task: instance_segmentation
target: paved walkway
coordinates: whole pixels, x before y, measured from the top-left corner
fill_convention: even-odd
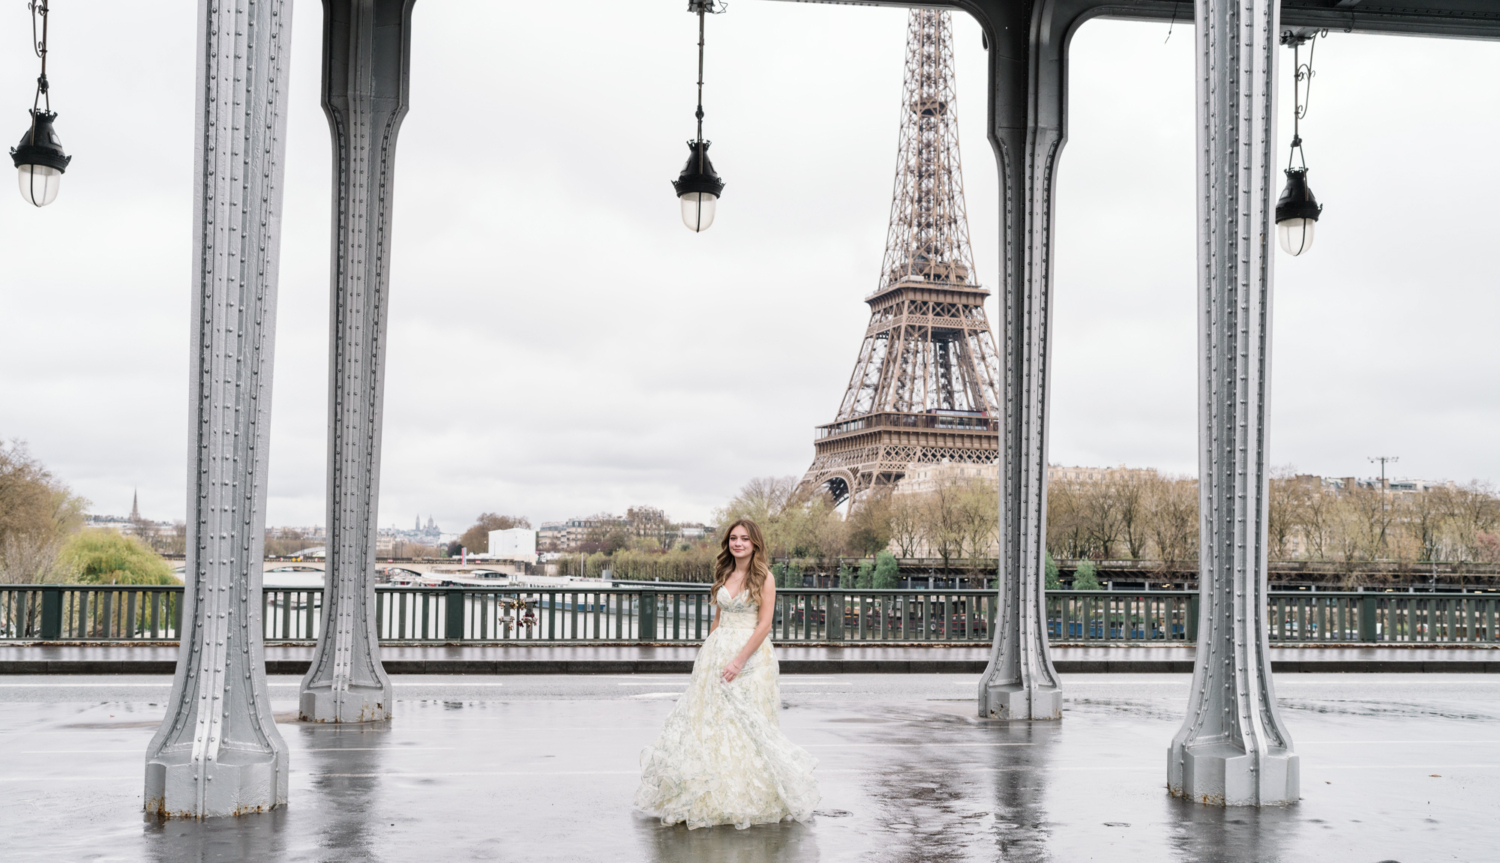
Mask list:
[[[381,655],[388,674],[540,674],[683,673],[690,672],[697,645],[656,647],[622,646],[532,646],[522,644],[483,646],[386,646]],[[1500,649],[1453,647],[1273,647],[1273,669],[1279,672],[1423,672],[1500,673]],[[982,673],[989,656],[988,646],[922,647],[810,647],[777,645],[777,651],[784,674],[875,673]],[[0,645],[0,674],[170,674],[175,670],[177,646],[32,646]],[[1050,651],[1059,673],[1191,673],[1195,648],[1162,646],[1056,646]],[[310,645],[266,647],[268,674],[301,674],[307,671],[313,649]]]
[[[1000,724],[974,718],[975,675],[885,675],[792,676],[784,680],[782,722],[790,737],[816,755],[823,799],[812,823],[689,831],[665,827],[631,809],[640,749],[652,739],[686,681],[681,675],[475,677],[396,676],[395,719],[386,723],[341,727],[295,723],[296,677],[272,677],[269,694],[290,753],[290,805],[273,813],[204,821],[142,821],[143,751],[160,720],[170,681],[166,677],[13,677],[0,681],[1,846],[4,860],[122,863],[503,861],[589,863],[1044,863],[1264,863],[1495,860],[1500,806],[1500,679],[1485,675],[1281,675],[1275,680],[1282,713],[1300,756],[1303,800],[1290,807],[1224,810],[1175,800],[1164,791],[1167,746],[1183,715],[1190,683],[1185,675],[1071,675],[1067,680],[1061,722]]]

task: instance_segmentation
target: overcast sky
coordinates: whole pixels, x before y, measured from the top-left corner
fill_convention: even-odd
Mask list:
[[[671,188],[693,131],[696,23],[681,0],[582,0],[560,3],[421,0],[414,12],[410,109],[399,143],[380,525],[405,527],[432,514],[445,530],[462,530],[481,510],[520,514],[539,522],[652,503],[679,520],[704,519],[751,476],[802,474],[811,460],[813,427],[833,418],[869,315],[863,301],[878,278],[894,170],[906,11],[742,0],[708,23],[706,134],[726,189],[713,229],[698,236],[683,229]],[[1324,475],[1372,475],[1368,455],[1399,455],[1395,475],[1440,479],[1500,478],[1500,276],[1493,258],[1500,232],[1500,44],[1332,34],[1319,48],[1311,112],[1303,127],[1312,187],[1326,208],[1313,251],[1299,259],[1276,254],[1271,459]],[[98,512],[124,514],[137,487],[144,516],[178,520],[185,510],[196,3],[82,0],[54,5],[50,66],[58,130],[73,160],[55,205],[37,211],[0,186],[0,437],[19,438]],[[1051,461],[1196,472],[1192,27],[1095,20],[1072,41],[1070,139],[1059,165]],[[327,126],[318,103],[321,3],[300,0],[295,13],[267,521],[276,525],[324,524],[330,171]],[[955,14],[960,123],[972,237],[983,283],[994,289],[999,275],[996,164],[984,132],[985,57],[976,23]],[[0,116],[7,141],[25,129],[35,74],[25,7],[0,11]],[[1283,99],[1280,142],[1290,139],[1289,99]]]

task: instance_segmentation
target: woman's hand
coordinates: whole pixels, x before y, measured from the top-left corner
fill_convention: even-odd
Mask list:
[[[722,681],[726,683],[732,682],[743,669],[745,661],[736,657],[726,665],[721,677]]]

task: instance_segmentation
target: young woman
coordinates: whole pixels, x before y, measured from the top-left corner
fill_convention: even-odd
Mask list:
[[[727,824],[743,830],[753,824],[809,819],[820,796],[812,771],[817,761],[786,738],[779,727],[779,670],[768,635],[772,626],[775,593],[761,533],[754,521],[740,518],[729,526],[722,539],[709,601],[716,610],[711,630],[696,659],[687,690],[671,712],[658,739],[642,753],[643,776],[634,803],[666,824],[686,823],[689,829]]]

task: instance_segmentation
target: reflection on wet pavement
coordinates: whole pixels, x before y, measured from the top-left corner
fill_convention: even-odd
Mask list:
[[[824,798],[812,823],[688,831],[630,811],[639,750],[654,734],[685,680],[682,676],[397,678],[397,716],[391,723],[342,727],[282,722],[291,757],[291,806],[270,814],[199,822],[142,820],[142,758],[169,682],[163,678],[8,678],[0,688],[0,783],[9,805],[0,810],[6,859],[130,861],[404,861],[428,859],[679,863],[1009,861],[1241,861],[1494,859],[1500,835],[1492,816],[1500,802],[1500,680],[1491,675],[1279,675],[1276,686],[1303,765],[1303,801],[1286,808],[1218,810],[1172,799],[1164,791],[1166,749],[1186,701],[1187,675],[1071,675],[1062,723],[995,724],[972,717],[975,677],[953,675],[788,676],[782,723],[818,760]],[[277,712],[292,709],[296,679],[272,678]]]

